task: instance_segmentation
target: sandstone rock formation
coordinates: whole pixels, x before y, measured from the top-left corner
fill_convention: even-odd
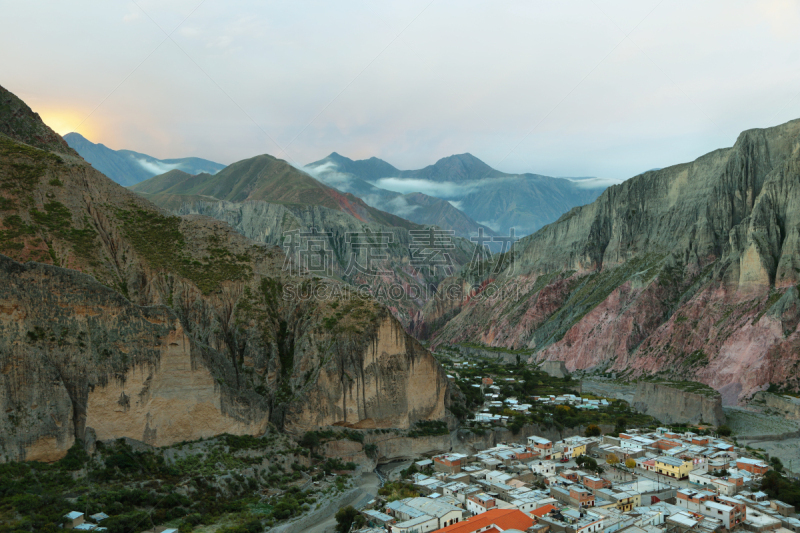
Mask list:
[[[718,426],[725,423],[725,415],[722,408],[721,395],[717,393],[711,393],[691,392],[667,383],[657,383],[640,381],[637,385],[636,393],[633,402],[633,407],[640,412],[653,416],[664,424],[685,423],[697,424],[702,423]]]
[[[444,282],[443,287],[469,285],[484,293],[491,288],[515,288],[502,297],[470,298],[429,302],[413,330],[437,343],[469,342],[536,350],[535,360],[564,360],[568,369],[592,369],[698,380],[722,391],[724,403],[738,403],[773,382],[797,390],[800,378],[795,371],[800,357],[799,307],[796,287],[800,275],[800,120],[771,128],[745,131],[731,148],[717,150],[690,163],[644,173],[606,190],[594,203],[571,210],[554,223],[521,240],[501,265],[477,274],[474,268]]]
[[[386,308],[369,298],[345,296],[338,282],[285,273],[280,249],[250,241],[221,221],[195,215],[174,218],[113,182],[84,162],[20,100],[0,87],[0,339],[0,459],[58,459],[75,439],[128,437],[159,445],[221,433],[260,434],[269,422],[281,428],[300,431],[321,421],[406,427],[418,420],[445,416],[451,392],[445,374],[425,349],[408,337]],[[324,291],[330,296],[321,301],[306,296]]]

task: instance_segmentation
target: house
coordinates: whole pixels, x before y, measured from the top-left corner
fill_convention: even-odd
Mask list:
[[[553,485],[550,489],[552,497],[567,505],[579,508],[588,507],[594,507],[595,503],[595,496],[589,490],[582,486],[578,485],[571,485],[568,487]]]
[[[485,493],[484,492],[469,495],[466,500],[467,510],[476,515],[486,512],[497,507],[495,498]]]
[[[745,458],[740,458],[736,460],[736,465],[737,469],[746,471],[756,475],[764,475],[769,469],[768,464],[761,460]]]
[[[428,533],[437,529],[438,525],[438,521],[434,518],[423,514],[421,516],[400,522],[390,526],[391,533]]]
[[[575,458],[585,454],[588,446],[592,441],[583,437],[574,436],[564,439],[555,445],[555,449],[561,452],[563,457],[571,458]]]
[[[533,474],[546,477],[550,476],[555,475],[556,471],[556,463],[549,461],[533,461],[529,465]]]
[[[792,517],[795,513],[795,506],[791,505],[778,500],[771,500],[770,507],[777,511],[780,514],[785,517]]]
[[[458,522],[463,519],[463,510],[446,502],[423,497],[416,497],[390,502],[386,507],[387,513],[399,521],[391,529],[400,533],[408,532],[412,533],[415,527],[422,533],[435,530]]]
[[[694,512],[699,512],[703,504],[714,497],[713,493],[691,489],[679,489],[676,494],[676,504],[684,509]]]
[[[449,473],[451,474],[460,472],[463,463],[468,456],[463,454],[453,453],[436,456],[433,459],[433,465],[435,470],[441,472]]]
[[[531,436],[527,438],[528,444],[528,449],[539,454],[540,457],[544,459],[550,459],[553,451],[553,445],[550,440],[536,436]]]
[[[516,509],[494,509],[467,519],[459,523],[438,530],[434,533],[471,533],[486,532],[499,533],[510,530],[525,531],[533,526],[534,520],[523,512]]]
[[[557,508],[551,504],[547,504],[531,511],[529,513],[537,518],[541,518],[547,515],[553,511],[557,510]]]
[[[548,524],[552,532],[565,533],[594,533],[603,531],[604,520],[601,516],[589,512],[585,513],[574,509],[568,509],[554,512],[548,515],[542,516],[539,520],[539,524]]]
[[[84,523],[84,514],[76,511],[72,511],[63,516],[65,520],[64,529],[72,529]]]
[[[726,529],[731,529],[736,527],[743,521],[744,517],[735,507],[714,501],[704,501],[700,509],[700,514],[708,517],[715,518],[722,521]]]
[[[687,461],[678,458],[666,456],[660,456],[655,459],[655,471],[659,474],[665,475],[677,479],[684,479],[688,478],[689,474],[694,467],[692,461]]]
[[[641,494],[637,492],[628,490],[622,490],[615,488],[604,488],[596,491],[596,497],[612,502],[617,509],[624,512],[630,511],[635,507],[639,507],[641,504]]]
[[[390,515],[374,510],[365,510],[361,512],[366,519],[368,524],[375,526],[382,527],[392,526],[392,525],[396,524],[396,519]]]
[[[596,476],[588,475],[584,476],[582,481],[585,486],[591,491],[595,493],[597,490],[609,487],[611,486],[611,482],[603,478]]]
[[[781,521],[777,518],[771,516],[765,512],[748,507],[747,510],[747,515],[743,522],[743,527],[749,531],[755,532],[759,532],[775,530],[781,527]]]

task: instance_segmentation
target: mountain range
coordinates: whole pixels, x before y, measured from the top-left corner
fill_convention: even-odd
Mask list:
[[[386,162],[374,157],[367,160],[353,161],[334,152],[327,157],[304,167],[306,171],[331,187],[353,194],[372,206],[402,217],[421,225],[435,225],[441,228],[455,231],[455,235],[467,238],[478,234],[480,227],[488,235],[496,235],[490,227],[477,223],[446,200],[418,192],[402,193],[375,186],[368,180],[376,180],[399,171]]]
[[[334,152],[324,159],[308,164],[305,168],[317,178],[334,187],[356,194],[370,204],[413,220],[415,216],[429,217],[425,209],[431,203],[424,196],[410,197],[412,193],[445,200],[464,215],[471,228],[482,226],[497,234],[509,235],[512,227],[517,236],[527,235],[552,222],[571,208],[592,202],[608,185],[600,180],[589,178],[556,178],[534,174],[509,174],[494,169],[470,153],[444,157],[433,164],[418,170],[400,170],[388,163],[377,158],[355,161]]]
[[[192,175],[176,170],[152,178],[129,188],[157,205],[179,215],[205,215],[224,221],[239,232],[252,240],[275,246],[292,245],[292,238],[302,238],[301,247],[305,248],[313,239],[324,244],[324,249],[314,254],[319,264],[327,262],[332,266],[321,274],[335,277],[356,286],[368,286],[406,327],[418,314],[427,299],[423,296],[450,274],[472,259],[476,245],[460,237],[451,238],[452,249],[446,250],[450,268],[412,268],[414,249],[419,240],[413,232],[425,230],[423,226],[370,206],[353,194],[341,192],[320,182],[284,161],[268,155],[261,155],[232,164],[214,175],[204,174]],[[386,289],[391,286],[404,287],[403,298],[389,298]],[[366,266],[368,260],[373,268],[358,268]],[[355,257],[358,264],[350,263]]]
[[[309,275],[307,270],[287,272],[283,250],[247,239],[225,223],[206,216],[167,216],[160,208],[109,179],[78,155],[20,99],[0,86],[0,369],[0,460],[55,460],[65,456],[73,443],[129,437],[157,447],[221,434],[262,435],[271,427],[296,435],[324,425],[407,429],[420,420],[447,420],[452,390],[445,373],[429,352],[410,336],[386,308],[364,293],[349,298],[342,283]],[[307,293],[328,295],[317,300],[302,296]]]
[[[195,157],[171,159],[158,159],[148,155],[129,150],[113,150],[102,144],[94,144],[81,135],[73,132],[65,135],[64,140],[88,162],[98,170],[116,182],[124,186],[130,186],[165,172],[175,169],[193,174],[204,173],[216,173],[226,165]]]
[[[461,301],[430,300],[415,331],[435,345],[468,342],[529,351],[532,361],[563,360],[569,370],[586,369],[634,378],[644,376],[702,381],[721,392],[725,403],[735,404],[772,385],[789,390],[798,390],[800,357],[800,300],[798,296],[800,268],[800,119],[779,126],[742,132],[733,147],[717,150],[692,162],[647,172],[605,190],[595,202],[571,210],[554,222],[520,241],[501,263],[472,265],[440,285],[440,294],[449,286],[469,285],[494,296]]]

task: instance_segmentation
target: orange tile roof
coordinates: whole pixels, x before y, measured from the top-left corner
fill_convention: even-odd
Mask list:
[[[504,531],[510,529],[518,529],[524,531],[533,525],[533,519],[517,509],[493,509],[472,517],[466,520],[435,531],[434,533],[472,533],[485,527],[492,525],[497,526],[497,531]]]
[[[536,509],[530,512],[530,514],[534,515],[540,518],[552,511],[557,509],[555,506],[548,504],[544,506]]]

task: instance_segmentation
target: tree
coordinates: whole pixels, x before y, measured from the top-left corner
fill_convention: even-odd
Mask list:
[[[593,471],[600,474],[603,470],[603,468],[597,464],[596,460],[586,455],[582,455],[576,458],[576,464],[585,469]]]
[[[617,465],[620,461],[619,459],[616,455],[612,453],[607,456],[606,461],[609,464],[613,466]]]
[[[636,467],[636,461],[632,458],[628,458],[625,462],[625,466],[628,468],[632,469]]]
[[[307,431],[302,437],[299,441],[299,443],[302,447],[307,448],[312,453],[316,447],[320,445],[320,438],[319,434],[315,431]]]
[[[338,533],[348,533],[353,525],[360,527],[365,521],[364,517],[354,508],[350,506],[342,508],[334,515],[337,523],[335,530]]]
[[[730,427],[726,425],[720,425],[717,429],[717,433],[721,436],[725,437],[729,437],[732,433],[732,431]]]
[[[601,431],[600,427],[595,424],[589,424],[585,430],[585,436],[588,437],[600,436],[601,435]]]
[[[627,428],[627,420],[625,417],[621,416],[619,417],[618,417],[616,421],[615,432],[620,433],[625,432]]]
[[[776,472],[781,473],[783,472],[783,464],[781,460],[777,457],[774,456],[770,458],[770,463],[773,468]]]

